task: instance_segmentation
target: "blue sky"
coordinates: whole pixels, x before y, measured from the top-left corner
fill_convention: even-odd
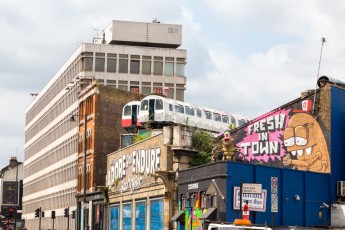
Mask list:
[[[112,0],[61,0],[57,1],[41,0],[28,1],[22,0],[1,0],[0,5],[0,26],[1,30],[0,43],[0,88],[1,98],[0,105],[3,110],[0,114],[0,168],[7,165],[11,156],[18,156],[19,160],[24,161],[24,143],[25,109],[33,99],[29,93],[39,93],[70,56],[81,42],[91,42],[95,34],[94,28],[102,30],[113,20],[124,20],[150,22],[154,17],[163,23],[174,23],[183,25],[183,43],[182,48],[187,50],[188,62],[186,67],[187,83],[185,101],[254,118],[298,97],[302,91],[315,88],[322,36],[327,39],[323,52],[320,75],[325,75],[345,81],[345,18],[342,14],[345,10],[345,2],[340,0],[327,1],[323,0],[259,0],[130,0],[126,1]]]

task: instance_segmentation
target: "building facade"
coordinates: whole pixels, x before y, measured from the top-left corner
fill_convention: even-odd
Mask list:
[[[345,198],[345,171],[343,164],[345,156],[343,146],[345,119],[345,110],[343,104],[345,96],[345,83],[336,83],[326,80],[318,81],[319,89],[305,92],[298,98],[247,123],[241,127],[231,131],[231,137],[238,148],[234,155],[234,160],[225,163],[219,162],[179,172],[179,216],[173,218],[187,229],[191,229],[188,219],[193,219],[193,229],[206,226],[204,220],[231,222],[241,217],[240,200],[248,201],[250,210],[250,220],[256,224],[267,224],[271,226],[294,226],[309,227],[313,226],[341,228],[345,228],[344,204]],[[256,185],[261,185],[260,192],[245,192],[240,195],[243,184]],[[189,208],[200,210],[190,215]]]
[[[0,183],[0,194],[1,214],[2,216],[0,225],[2,229],[15,229],[15,227],[20,228],[24,228],[24,222],[21,217],[22,209],[23,180],[23,163],[18,161],[16,157],[11,157],[9,165],[2,169],[1,168]]]
[[[153,131],[152,136],[140,142],[134,144],[108,155],[107,160],[107,186],[109,189],[109,215],[107,224],[111,230],[133,229],[162,229],[166,230],[176,228],[175,223],[171,222],[170,219],[176,211],[176,204],[178,171],[189,167],[189,162],[195,151],[191,146],[191,135],[189,135],[190,141],[182,142],[181,140],[182,145],[172,145],[185,137],[185,131],[177,127],[164,127],[163,130]]]
[[[69,224],[71,228],[75,228],[76,222],[64,216],[64,209],[69,206],[71,211],[77,209],[76,199],[78,179],[78,157],[79,134],[78,125],[71,123],[69,115],[78,113],[78,94],[89,84],[95,80],[102,85],[143,94],[167,92],[168,97],[183,100],[186,81],[184,74],[184,66],[186,62],[186,51],[176,48],[181,44],[182,36],[182,26],[156,23],[112,21],[101,36],[94,39],[93,43],[83,43],[79,47],[29,106],[26,111],[23,204],[23,215],[28,229],[34,229],[40,227],[49,229],[52,224],[51,214],[55,210],[55,227],[60,229],[64,228]],[[35,218],[35,210],[41,207],[45,213],[45,218]]]

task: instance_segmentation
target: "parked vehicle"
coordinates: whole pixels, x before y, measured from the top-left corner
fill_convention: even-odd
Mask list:
[[[210,230],[273,230],[269,227],[263,227],[253,226],[243,225],[225,224],[220,224],[210,223],[207,229]]]

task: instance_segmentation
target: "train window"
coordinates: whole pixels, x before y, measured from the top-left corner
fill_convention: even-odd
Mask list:
[[[175,111],[179,113],[184,113],[184,107],[181,105],[175,105]]]
[[[221,121],[221,117],[220,114],[216,113],[213,113],[213,120],[221,122],[219,121]]]
[[[229,123],[229,119],[227,115],[222,115],[222,119],[223,123]]]
[[[238,123],[240,127],[241,126],[245,124],[247,122],[243,119],[238,119]]]
[[[156,103],[155,107],[156,105],[156,110],[162,110],[163,108],[163,103],[161,99],[156,99]]]
[[[169,104],[169,110],[172,111],[173,111],[173,105],[171,104]]]
[[[144,100],[142,101],[140,106],[141,110],[148,110],[148,100]]]
[[[194,116],[194,109],[189,107],[186,107],[185,110],[186,110],[186,114],[189,115]]]
[[[129,105],[127,105],[124,110],[124,116],[130,116],[131,114],[131,106]]]
[[[231,122],[232,124],[236,124],[236,121],[234,116],[231,116]]]
[[[197,112],[197,116],[200,117],[202,116],[201,108],[200,110],[198,107]]]
[[[205,113],[206,119],[207,119],[211,120],[212,118],[212,113],[209,111],[205,111]]]

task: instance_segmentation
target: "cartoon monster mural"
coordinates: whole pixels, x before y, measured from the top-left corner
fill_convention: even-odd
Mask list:
[[[305,170],[317,172],[330,173],[330,158],[325,138],[320,127],[318,123],[311,115],[304,113],[297,113],[292,116],[288,122],[288,126],[285,130],[283,136],[285,146],[287,150],[290,154],[286,154],[283,158],[283,164],[286,166],[291,165],[295,168],[301,170]]]

